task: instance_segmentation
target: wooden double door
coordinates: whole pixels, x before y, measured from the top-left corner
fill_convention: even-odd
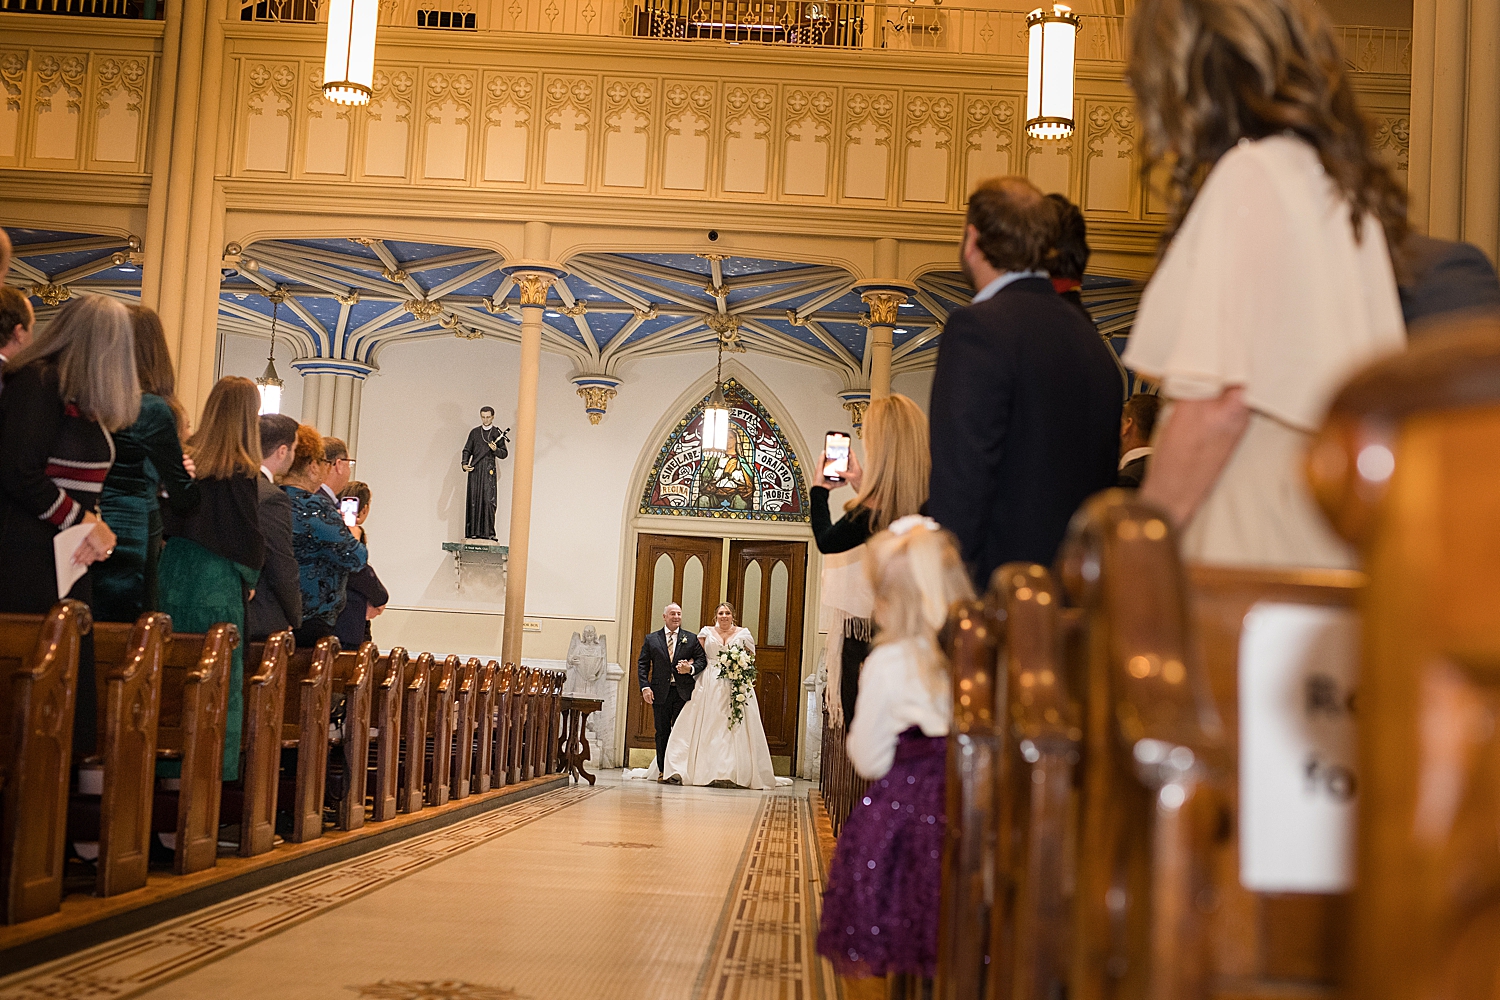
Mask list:
[[[635,669],[646,635],[662,628],[662,609],[670,602],[683,607],[682,628],[695,633],[713,623],[716,606],[726,598],[736,609],[737,622],[750,631],[755,640],[757,674],[756,693],[771,755],[782,758],[777,771],[786,771],[796,756],[807,550],[805,542],[732,539],[719,538],[641,534],[638,539],[627,720],[627,748],[655,751],[654,713],[643,701]]]

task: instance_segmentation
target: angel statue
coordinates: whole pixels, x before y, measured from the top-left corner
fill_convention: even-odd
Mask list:
[[[581,634],[576,632],[572,635],[566,661],[569,693],[594,694],[605,676],[607,657],[606,639],[598,634],[593,625],[584,628]]]

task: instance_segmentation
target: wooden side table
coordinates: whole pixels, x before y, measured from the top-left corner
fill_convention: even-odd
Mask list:
[[[591,755],[591,751],[586,732],[587,717],[592,713],[603,709],[602,699],[562,696],[560,703],[563,725],[559,749],[565,764],[565,771],[576,783],[581,775],[592,787],[597,777],[586,770],[585,765]]]

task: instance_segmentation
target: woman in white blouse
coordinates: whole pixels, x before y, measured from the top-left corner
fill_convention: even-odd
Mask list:
[[[1342,69],[1343,58],[1327,19],[1312,0],[1142,0],[1134,16],[1130,76],[1148,141],[1150,165],[1168,165],[1174,214],[1165,252],[1143,298],[1124,362],[1159,383],[1170,404],[1140,496],[1163,507],[1183,530],[1184,557],[1216,564],[1352,567],[1354,553],[1335,537],[1315,509],[1302,472],[1308,444],[1341,382],[1371,359],[1404,347],[1405,333],[1389,248],[1405,234],[1405,194],[1372,150],[1369,133]]]

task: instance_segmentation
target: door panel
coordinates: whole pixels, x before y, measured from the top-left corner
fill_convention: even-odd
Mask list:
[[[627,668],[631,674],[628,695],[626,747],[655,750],[654,715],[642,698],[636,678],[636,666],[640,650],[647,634],[662,627],[661,612],[667,603],[676,602],[684,607],[683,627],[698,631],[702,623],[712,620],[713,610],[718,603],[722,539],[641,534],[638,541],[632,639]]]
[[[751,631],[756,643],[757,697],[771,755],[795,759],[798,717],[806,556],[805,542],[731,541],[729,557],[729,601],[741,610],[741,624]]]

